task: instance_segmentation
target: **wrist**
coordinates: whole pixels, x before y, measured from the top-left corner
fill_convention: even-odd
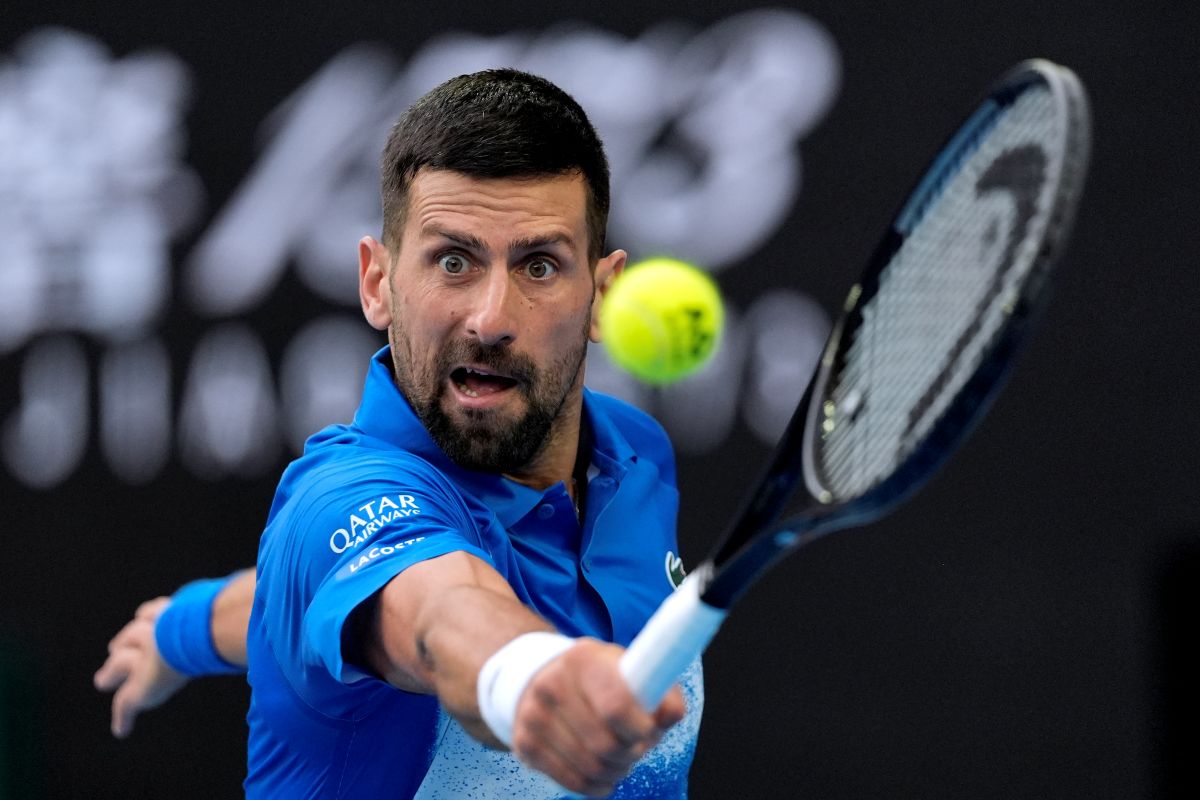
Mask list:
[[[516,709],[521,696],[534,675],[551,661],[575,644],[575,639],[557,633],[538,631],[520,635],[502,647],[484,663],[477,680],[477,698],[481,717],[496,738],[511,748]]]
[[[241,673],[243,669],[228,662],[220,656],[214,644],[211,625],[212,606],[216,597],[232,579],[233,575],[223,578],[197,580],[182,586],[172,597],[170,603],[159,616],[155,624],[155,641],[163,661],[174,670],[189,677]]]

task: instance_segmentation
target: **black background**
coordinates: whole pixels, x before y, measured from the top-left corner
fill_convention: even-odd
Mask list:
[[[1090,87],[1095,123],[1094,169],[1071,249],[1064,260],[1050,313],[1000,403],[949,468],[902,511],[869,529],[825,540],[787,563],[751,593],[709,651],[707,710],[692,779],[692,797],[995,797],[1195,797],[1196,659],[1192,652],[1200,603],[1200,514],[1193,483],[1200,471],[1200,426],[1195,422],[1197,167],[1200,10],[1182,3],[1004,2],[847,3],[823,0],[796,6],[829,28],[842,55],[844,84],[834,109],[804,143],[805,186],[788,223],[724,288],[733,301],[785,282],[833,309],[918,172],[991,78],[1024,57],[1043,56],[1074,67]],[[4,552],[0,559],[0,641],[7,650],[10,752],[19,753],[17,796],[120,798],[237,796],[244,771],[246,688],[230,677],[189,686],[169,706],[145,716],[128,742],[108,736],[108,702],[89,685],[107,641],[140,602],[199,575],[221,574],[251,561],[275,480],[202,482],[174,462],[159,479],[137,490],[118,483],[93,451],[70,481],[38,493],[0,476]],[[593,5],[437,3],[240,4],[10,2],[0,14],[0,53],[35,27],[55,23],[94,35],[119,55],[160,44],[189,64],[193,77],[189,154],[217,208],[255,162],[255,129],[276,104],[352,41],[380,41],[402,60],[429,37],[448,28],[493,33],[543,29],[556,20],[579,20],[632,37],[665,18],[707,25],[754,4],[628,0]],[[715,455],[681,461],[681,542],[688,563],[700,559],[739,498],[766,450],[741,435]],[[185,350],[204,322],[184,311],[161,326],[169,345]],[[16,353],[0,358],[0,409],[14,406]],[[264,330],[271,316],[297,313],[281,303],[256,312]]]

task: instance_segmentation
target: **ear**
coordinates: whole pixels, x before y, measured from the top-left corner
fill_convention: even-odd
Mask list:
[[[599,318],[599,310],[605,294],[613,282],[625,267],[627,259],[626,251],[616,250],[609,255],[597,261],[593,276],[596,291],[594,294],[591,312],[590,337],[591,341],[598,343],[602,340]]]
[[[390,270],[390,254],[383,244],[371,236],[364,236],[358,244],[359,268],[359,285],[360,301],[365,318],[372,327],[378,330],[386,330],[391,322],[391,290],[389,278]]]

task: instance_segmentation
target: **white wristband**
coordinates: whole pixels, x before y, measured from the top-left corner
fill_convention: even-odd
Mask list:
[[[480,672],[477,683],[477,701],[482,718],[495,736],[507,746],[511,747],[516,708],[523,691],[536,673],[550,661],[575,644],[575,639],[557,633],[543,632],[531,632],[520,635],[501,648],[486,661]]]

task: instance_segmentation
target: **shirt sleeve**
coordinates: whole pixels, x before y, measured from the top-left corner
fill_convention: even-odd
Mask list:
[[[467,552],[491,563],[491,558],[484,548],[472,513],[461,496],[434,468],[418,460],[358,459],[348,469],[326,467],[306,476],[268,524],[260,550],[260,585],[263,590],[263,623],[281,669],[299,695],[315,705],[338,685],[360,683],[370,677],[342,658],[342,630],[352,611],[410,565],[452,552]]]

